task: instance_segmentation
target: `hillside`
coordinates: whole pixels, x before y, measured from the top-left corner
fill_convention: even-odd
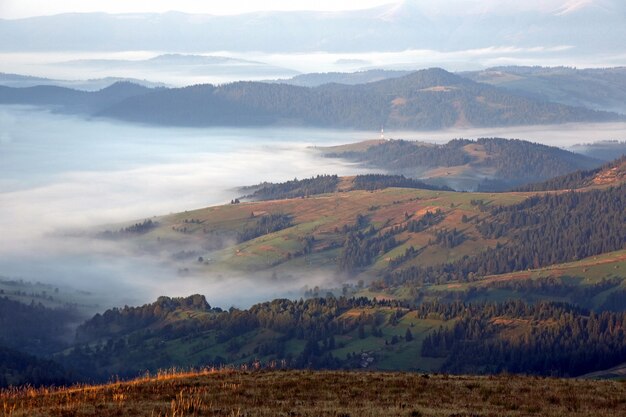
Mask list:
[[[529,125],[575,122],[600,122],[621,120],[623,116],[524,98],[485,84],[479,84],[437,68],[414,72],[403,77],[356,85],[328,84],[312,88],[257,82],[239,82],[217,86],[207,84],[174,89],[147,89],[120,83],[99,92],[85,93],[61,88],[39,87],[24,89],[0,88],[0,103],[12,104],[55,105],[57,109],[128,121],[162,125],[189,126],[255,126],[280,124],[377,130],[382,126],[397,129],[439,129],[450,127]]]
[[[301,180],[296,179],[282,183],[263,183],[253,186],[241,187],[240,191],[251,193],[240,197],[244,199],[254,201],[296,198],[336,192],[343,192],[359,190],[373,191],[393,187],[445,191],[453,191],[449,188],[431,185],[426,183],[399,175],[367,174],[351,177],[344,177],[340,178],[336,175],[323,175]]]
[[[20,391],[1,394],[0,400],[11,417],[37,417],[55,415],[61,409],[65,415],[80,417],[95,415],[153,416],[157,415],[174,416],[184,415],[273,417],[279,415],[296,415],[306,417],[333,416],[483,416],[494,415],[558,417],[564,415],[575,417],[604,417],[620,415],[626,412],[622,399],[626,393],[625,384],[609,381],[566,380],[503,376],[494,377],[426,375],[408,373],[280,371],[262,371],[208,370],[192,373],[166,374],[128,382],[54,390]],[[347,402],[346,395],[354,399]]]
[[[621,332],[625,319],[626,280],[621,271],[625,267],[626,184],[614,183],[573,192],[525,193],[467,193],[409,188],[341,189],[341,185],[356,184],[357,178],[319,177],[310,180],[333,184],[335,191],[266,201],[240,202],[149,219],[96,234],[103,239],[118,240],[126,249],[146,254],[158,253],[161,261],[177,266],[182,278],[188,276],[225,280],[239,275],[253,276],[258,285],[290,286],[317,276],[326,276],[329,288],[310,288],[302,300],[277,299],[242,308],[217,309],[202,294],[183,298],[160,297],[156,302],[140,306],[109,309],[80,324],[71,347],[56,352],[52,358],[76,380],[107,381],[113,374],[125,378],[173,366],[194,367],[229,365],[279,364],[289,368],[310,368],[404,370],[490,374],[503,372],[575,377],[626,363],[626,345]],[[287,194],[312,184],[306,181],[287,183]],[[372,184],[402,177],[365,176]]]
[[[389,276],[391,282],[413,280],[404,274],[416,265],[434,270],[414,271],[419,277],[426,272],[435,276],[428,281],[464,279],[471,275],[496,274],[566,262],[623,248],[623,183],[590,191],[533,197],[534,193],[461,193],[432,190],[397,188],[354,190],[343,189],[341,184],[353,184],[354,178],[319,177],[325,185],[328,179],[335,191],[315,195],[315,190],[296,189],[296,194],[281,195],[273,192],[270,198],[295,197],[278,200],[237,203],[185,212],[151,219],[149,227],[134,227],[123,233],[100,233],[102,237],[124,240],[140,251],[162,253],[180,270],[195,275],[238,271],[288,281],[321,271],[328,276],[352,276],[368,280]],[[438,269],[443,264],[455,265],[459,270]],[[577,225],[570,230],[563,228],[563,224]],[[280,188],[299,184],[290,182]],[[467,256],[476,262],[466,263]],[[553,246],[545,246],[553,238]],[[587,233],[582,240],[578,233]],[[505,260],[516,259],[512,264]]]
[[[533,184],[529,184],[518,188],[517,191],[542,191],[572,189],[579,189],[587,187],[595,187],[608,186],[622,183],[626,181],[626,156],[622,156],[614,161],[592,170],[582,171],[578,171],[551,179],[541,183]]]
[[[566,67],[522,67],[510,66],[508,67],[496,67],[474,72],[465,72],[458,74],[475,81],[501,87],[513,92],[527,96],[535,99],[600,110],[626,113],[626,67],[587,69],[581,69]]]
[[[402,140],[392,140],[351,145],[326,148],[317,148],[327,157],[345,159],[389,172],[423,180],[433,184],[441,184],[460,190],[505,191],[519,185],[545,180],[576,171],[598,167],[601,161],[558,148],[525,141],[496,138],[483,138],[476,140],[456,139],[442,145]]]
[[[30,87],[16,88],[0,86],[0,104],[8,104],[31,105],[50,108],[56,111],[61,111],[73,113],[91,114],[133,96],[142,95],[152,90],[131,82],[116,82],[107,87],[97,91],[88,91],[78,90],[52,85],[41,85]]]

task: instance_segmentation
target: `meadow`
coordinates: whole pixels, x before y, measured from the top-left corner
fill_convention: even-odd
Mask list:
[[[273,416],[421,416],[444,417],[497,416],[574,416],[617,416],[626,414],[626,386],[623,382],[543,378],[503,375],[497,376],[456,376],[403,373],[320,371],[207,369],[199,372],[164,373],[126,382],[117,382],[96,386],[81,386],[59,389],[16,389],[0,393],[0,413],[6,417],[81,416],[227,416]]]

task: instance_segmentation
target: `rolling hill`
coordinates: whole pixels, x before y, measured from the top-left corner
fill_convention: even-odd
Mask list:
[[[329,84],[313,88],[257,82],[239,82],[217,86],[207,84],[182,88],[148,90],[142,87],[119,83],[98,92],[90,93],[51,87],[34,87],[30,89],[13,89],[6,87],[0,88],[0,103],[13,104],[54,105],[57,109],[134,122],[164,125],[187,126],[252,126],[281,124],[377,130],[382,126],[399,129],[439,129],[449,127],[526,125],[592,121],[597,122],[621,120],[622,116],[612,113],[594,111],[534,100],[512,94],[491,86],[474,82],[437,68],[416,72],[402,77],[353,86]]]
[[[614,175],[616,163],[592,174],[604,180],[575,194],[567,193],[558,198],[546,193],[541,199],[533,192],[497,193],[463,193],[435,190],[386,187],[380,180],[396,180],[402,177],[362,176],[363,185],[353,187],[359,177],[343,178],[328,176],[260,187],[258,198],[283,198],[278,200],[237,203],[191,211],[150,219],[150,227],[131,228],[134,232],[118,234],[114,231],[102,235],[131,242],[143,250],[169,253],[173,262],[193,274],[223,273],[227,271],[254,272],[259,275],[274,275],[276,279],[293,279],[293,274],[304,276],[318,270],[333,275],[350,274],[369,280],[417,266],[433,268],[443,263],[463,262],[466,257],[475,257],[491,247],[504,256],[509,241],[528,246],[511,248],[519,254],[539,250],[546,255],[552,252],[538,246],[550,237],[560,239],[561,254],[549,259],[534,261],[532,255],[515,268],[536,268],[622,249],[620,208],[624,179],[622,175]],[[588,238],[582,239],[552,224],[557,221],[582,223],[575,230],[589,230]],[[536,242],[525,223],[526,217],[540,223],[552,236],[545,235]],[[605,230],[603,226],[591,227],[597,221],[612,225],[608,230],[612,238],[597,236],[603,244],[591,250],[591,236]],[[482,266],[483,273],[493,274],[510,272],[503,263],[490,269]],[[475,266],[459,264],[465,277]],[[568,215],[560,208],[568,204],[572,205]],[[181,259],[175,255],[184,249],[187,256]],[[517,216],[513,226],[509,225],[511,216]],[[600,213],[591,218],[587,217],[591,211]],[[316,180],[323,186],[316,189]]]
[[[602,161],[558,148],[525,141],[496,138],[484,138],[476,140],[457,139],[441,145],[401,140],[376,141],[318,149],[327,157],[346,159],[389,172],[423,180],[432,184],[444,184],[457,190],[503,191],[519,185],[546,180],[558,176],[599,166]]]
[[[607,180],[572,191],[469,193],[384,186],[407,178],[375,175],[349,178],[328,176],[270,186],[276,200],[241,202],[158,217],[96,234],[99,238],[119,241],[127,250],[157,253],[162,262],[170,262],[186,275],[226,280],[241,273],[255,278],[259,285],[281,285],[314,276],[333,277],[331,288],[311,288],[302,300],[275,299],[245,308],[216,309],[202,294],[181,298],[164,297],[143,306],[116,308],[97,314],[79,326],[72,346],[51,357],[63,372],[80,381],[107,381],[113,374],[125,378],[174,366],[195,367],[230,365],[260,367],[368,369],[490,374],[503,372],[558,376],[581,376],[626,363],[626,345],[622,331],[626,322],[625,231],[626,184],[622,175],[613,175],[618,162],[593,172],[594,177]]]
[[[474,72],[465,72],[458,74],[476,81],[504,88],[510,91],[536,99],[599,110],[626,113],[626,67],[581,69],[566,67],[522,67],[510,66],[508,67],[496,67]]]

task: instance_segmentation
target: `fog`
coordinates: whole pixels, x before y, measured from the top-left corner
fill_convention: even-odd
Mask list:
[[[112,303],[119,305],[147,302],[160,295],[187,295],[194,292],[204,293],[212,304],[227,307],[233,304],[242,306],[274,296],[300,296],[299,289],[306,284],[313,286],[323,282],[327,277],[259,287],[258,276],[249,277],[233,274],[227,277],[178,277],[174,266],[154,256],[134,253],[116,243],[67,235],[99,226],[224,203],[241,194],[234,188],[266,181],[282,181],[319,174],[356,174],[364,171],[353,164],[320,157],[310,146],[338,144],[367,138],[370,133],[300,129],[179,129],[149,127],[57,115],[43,110],[21,107],[0,107],[0,275],[28,280],[70,285],[75,288],[108,293]]]
[[[245,307],[255,302],[280,296],[299,297],[303,286],[332,286],[334,277],[323,274],[276,282],[261,274],[224,273],[220,276],[179,275],[174,264],[156,254],[142,253],[117,242],[90,238],[83,232],[103,229],[108,225],[144,219],[149,217],[225,203],[238,196],[237,187],[267,181],[275,182],[321,174],[351,175],[366,172],[365,168],[339,160],[323,158],[311,147],[347,143],[376,137],[378,132],[363,132],[294,128],[239,129],[233,128],[159,128],[55,114],[40,109],[0,106],[0,276],[65,285],[82,290],[97,291],[107,298],[107,305],[134,305],[154,300],[159,295],[180,296],[195,293],[205,294],[212,305]],[[441,142],[458,137],[496,136],[521,138],[564,147],[599,140],[626,138],[626,124],[618,124],[527,127],[510,129],[472,129],[435,132],[387,132],[388,137]]]
[[[351,72],[377,68],[401,70],[416,70],[434,67],[442,67],[449,71],[477,70],[495,66],[509,65],[570,66],[581,68],[591,68],[619,66],[624,62],[624,55],[598,53],[593,56],[579,55],[570,45],[536,47],[498,46],[451,51],[444,51],[433,49],[410,49],[392,52],[380,51],[353,53],[318,52],[286,53],[219,51],[204,51],[196,55],[223,57],[248,61],[243,63],[204,64],[191,63],[182,61],[175,65],[163,65],[157,62],[139,65],[140,62],[170,52],[163,51],[79,52],[0,52],[0,72],[20,74],[64,80],[82,80],[112,77],[127,77],[175,86],[183,86],[204,83],[220,84],[242,80],[252,81],[289,78],[296,73],[327,72]]]

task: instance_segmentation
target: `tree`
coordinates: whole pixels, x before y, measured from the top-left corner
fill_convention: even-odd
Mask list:
[[[413,340],[413,336],[412,333],[408,327],[405,334],[405,339],[408,343],[409,342]]]

